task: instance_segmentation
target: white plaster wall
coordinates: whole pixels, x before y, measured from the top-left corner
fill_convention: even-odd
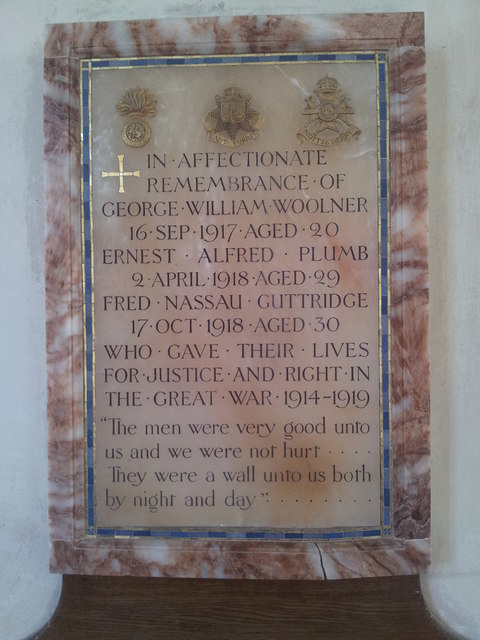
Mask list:
[[[433,484],[433,567],[422,579],[423,592],[434,616],[465,638],[480,639],[480,467],[479,390],[477,368],[480,357],[480,252],[477,246],[480,235],[480,193],[479,152],[480,76],[479,56],[480,0],[370,0],[236,0],[0,0],[0,23],[3,27],[0,42],[0,116],[1,120],[0,157],[0,444],[0,637],[11,640],[29,637],[46,623],[56,607],[61,589],[61,577],[48,574],[47,494],[44,335],[42,147],[42,54],[45,23],[197,15],[261,13],[299,13],[365,11],[426,11],[428,69],[431,256],[431,333]]]

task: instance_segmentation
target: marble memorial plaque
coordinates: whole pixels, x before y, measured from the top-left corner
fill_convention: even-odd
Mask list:
[[[46,46],[47,276],[52,549],[53,571],[145,575],[305,578],[346,577],[416,572],[428,562],[429,514],[427,308],[426,146],[423,17],[419,14],[237,18],[52,26]]]

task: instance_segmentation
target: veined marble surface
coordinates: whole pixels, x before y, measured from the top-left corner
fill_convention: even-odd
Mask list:
[[[45,51],[45,125],[47,237],[47,334],[50,442],[50,509],[52,545],[51,570],[62,572],[171,576],[304,579],[374,576],[417,572],[429,562],[429,383],[427,349],[428,289],[426,195],[426,121],[423,19],[422,14],[400,14],[210,18],[180,20],[56,25],[50,28]],[[391,258],[392,373],[394,541],[362,540],[335,542],[181,541],[88,539],[84,537],[84,435],[82,293],[81,246],[79,214],[80,139],[78,58],[210,53],[347,50],[352,49],[387,49],[390,54],[391,162]]]

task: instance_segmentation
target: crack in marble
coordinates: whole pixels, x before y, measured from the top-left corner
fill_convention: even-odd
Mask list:
[[[319,543],[315,543],[315,548],[316,546],[319,555],[320,563],[323,575],[325,581],[328,580],[323,560],[323,558],[321,550],[318,544]]]

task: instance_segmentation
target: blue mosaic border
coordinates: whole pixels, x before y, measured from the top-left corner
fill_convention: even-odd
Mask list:
[[[83,61],[82,65],[88,65],[91,69],[124,68],[130,68],[160,66],[187,66],[224,64],[228,65],[239,64],[255,64],[305,62],[376,62],[385,53],[371,52],[341,52],[339,53],[314,53],[264,54],[254,55],[250,54],[215,56],[210,55],[204,56],[174,56],[166,57],[94,59]]]
[[[90,536],[103,536],[119,538],[213,539],[276,540],[330,540],[392,536],[391,524],[392,512],[391,496],[390,385],[389,253],[390,244],[388,79],[388,60],[385,52],[342,52],[332,53],[237,55],[224,56],[160,57],[116,59],[94,59],[81,61],[81,127],[82,181],[82,217],[84,288],[84,326],[85,402],[86,533]],[[91,171],[91,124],[90,119],[91,73],[96,69],[141,68],[156,66],[173,66],[287,63],[293,62],[371,62],[376,64],[377,75],[378,131],[378,183],[380,242],[380,306],[381,310],[380,353],[382,376],[381,384],[382,476],[382,522],[380,528],[339,531],[323,530],[282,531],[212,530],[198,529],[125,528],[117,529],[96,527],[95,514],[95,473],[94,374],[93,291]]]
[[[83,61],[81,71],[81,148],[82,168],[81,187],[82,209],[83,295],[84,319],[84,379],[85,421],[86,425],[85,434],[85,458],[86,476],[85,491],[87,531],[89,535],[95,535],[95,475],[94,471],[95,455],[94,402],[94,342],[93,319],[93,262],[92,233],[91,170],[91,124],[90,120],[91,106],[90,102],[91,86],[91,63]]]
[[[391,465],[390,434],[391,420],[390,409],[391,405],[390,364],[390,333],[389,300],[390,290],[389,285],[390,269],[389,265],[390,255],[390,228],[389,169],[389,149],[388,88],[387,57],[385,53],[377,53],[378,128],[379,133],[378,142],[378,150],[379,174],[378,187],[380,226],[380,244],[379,248],[380,264],[380,301],[381,335],[380,345],[381,371],[382,378],[381,383],[381,421],[383,451],[382,470],[383,517],[382,524],[384,535],[391,535],[391,527],[392,509],[390,488],[391,484]]]
[[[97,535],[119,538],[141,537],[146,538],[189,539],[222,539],[265,540],[280,540],[284,541],[295,540],[299,541],[312,540],[331,540],[359,538],[377,538],[382,536],[382,529],[373,529],[345,531],[301,531],[297,532],[279,531],[243,531],[237,530],[207,531],[203,529],[195,530],[191,528],[187,530],[159,529],[125,529],[103,528],[99,527],[95,530]]]

